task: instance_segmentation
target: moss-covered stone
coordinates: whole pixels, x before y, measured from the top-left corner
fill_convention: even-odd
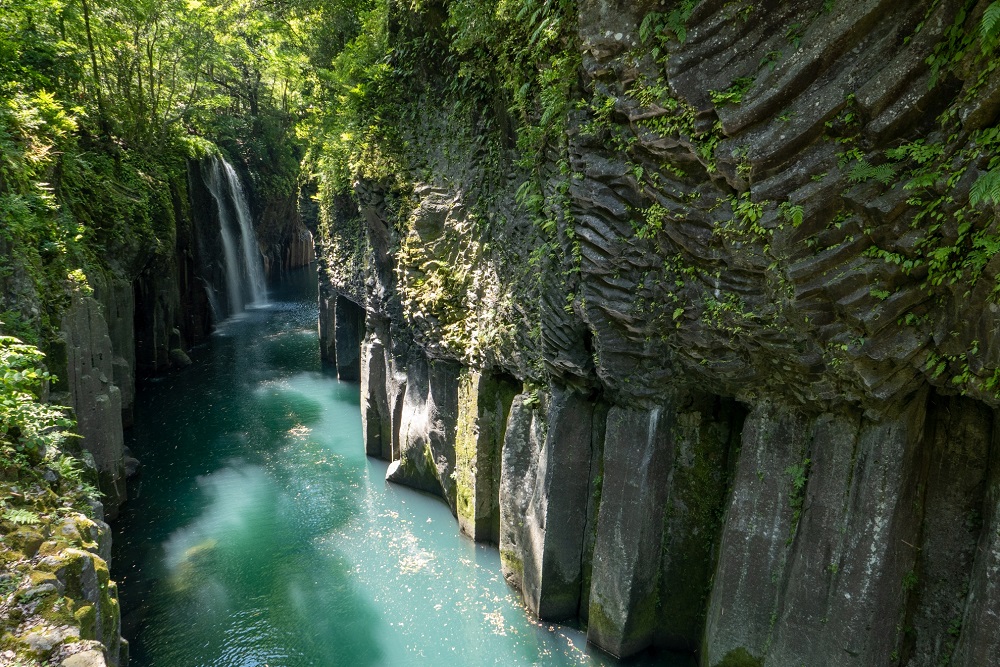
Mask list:
[[[490,372],[465,369],[460,379],[458,399],[458,418],[456,432],[456,498],[459,522],[463,531],[478,541],[499,541],[499,478],[501,449],[511,402],[519,387],[515,382]]]
[[[501,565],[509,583],[515,583],[519,589],[524,570],[523,561],[517,553],[511,550],[501,549],[500,552]]]
[[[81,607],[74,612],[74,617],[80,629],[80,637],[83,639],[97,639],[97,609],[92,605],[87,604]]]
[[[724,656],[722,660],[712,667],[763,667],[763,660],[755,657],[742,647],[730,651]]]

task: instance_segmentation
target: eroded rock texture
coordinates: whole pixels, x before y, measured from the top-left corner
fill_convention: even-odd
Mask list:
[[[580,0],[566,57],[578,58],[579,85],[571,87],[566,132],[549,143],[530,171],[485,157],[482,143],[498,139],[471,119],[424,104],[416,127],[401,130],[412,139],[412,172],[393,182],[357,181],[354,202],[337,202],[316,238],[330,300],[347,299],[366,308],[364,342],[335,354],[361,354],[362,403],[367,453],[394,461],[391,478],[444,496],[470,536],[499,543],[505,577],[541,618],[585,620],[590,641],[614,655],[630,655],[651,645],[696,652],[704,665],[978,665],[995,660],[1000,561],[996,411],[1000,356],[996,297],[1000,242],[993,203],[969,200],[996,155],[999,77],[992,52],[977,37],[986,1],[756,3],[715,0],[687,3]],[[441,18],[431,10],[401,10],[407,30],[433,32]],[[514,193],[525,184],[537,186],[542,206],[532,212]],[[497,398],[496,377],[514,401]]]
[[[114,382],[115,372],[115,357],[107,325],[99,303],[91,297],[77,295],[63,318],[63,331],[66,353],[67,380],[70,399],[77,421],[77,431],[82,437],[82,446],[94,456],[109,518],[115,518],[120,504],[127,499],[124,459],[124,448],[122,418],[122,392]]]

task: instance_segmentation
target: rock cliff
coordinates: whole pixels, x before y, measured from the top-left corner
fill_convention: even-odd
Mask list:
[[[360,376],[366,452],[392,461],[389,479],[441,495],[469,536],[499,545],[505,577],[540,618],[586,621],[589,641],[619,657],[653,646],[696,652],[704,665],[982,665],[996,655],[1000,591],[992,577],[1000,563],[1000,452],[996,445],[1000,343],[996,297],[1000,241],[991,183],[996,176],[1000,74],[985,25],[988,2],[959,0],[771,3],[581,0],[573,3],[536,2],[518,17],[533,43],[555,33],[555,55],[539,67],[534,127],[556,128],[533,156],[514,148],[504,96],[474,109],[451,103],[455,80],[491,90],[491,81],[477,81],[447,13],[475,2],[398,7],[389,24],[400,45],[437,49],[442,69],[397,67],[403,88],[412,93],[407,126],[393,129],[409,143],[401,174],[355,180],[353,200],[327,203],[316,240],[323,273],[324,349],[347,380]]]

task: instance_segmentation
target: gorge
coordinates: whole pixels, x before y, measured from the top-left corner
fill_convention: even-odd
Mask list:
[[[326,0],[187,7],[190,40],[214,33],[176,62],[208,52],[177,99],[200,99],[166,139],[155,163],[138,148],[155,135],[108,117],[113,81],[85,70],[76,95],[92,106],[69,128],[65,105],[26,92],[4,115],[2,331],[39,344],[58,379],[33,392],[73,410],[82,451],[97,476],[103,510],[53,455],[28,444],[26,426],[5,415],[4,537],[10,563],[0,656],[75,666],[74,655],[100,653],[104,664],[125,663],[105,520],[121,514],[115,559],[129,611],[148,606],[139,664],[433,664],[458,640],[433,640],[422,656],[372,635],[390,633],[407,645],[412,628],[437,618],[497,643],[463,664],[611,664],[616,657],[711,666],[973,665],[995,662],[1000,614],[1000,3],[985,0]],[[385,611],[339,606],[382,580],[358,566],[429,569],[441,590],[469,586],[468,597],[416,600],[382,587]],[[199,500],[173,517],[126,482],[126,427],[154,499],[175,465]],[[264,275],[299,280],[316,257],[319,332],[307,333],[312,311],[286,294],[266,308]],[[235,653],[192,614],[216,609],[240,618],[230,635],[268,636],[269,648]],[[381,480],[436,496],[467,542],[417,530],[427,498]],[[488,631],[488,618],[580,626],[580,633],[519,625],[518,646]],[[130,534],[166,543],[160,578],[136,575],[148,558]],[[173,654],[161,640],[193,632],[206,654]],[[398,551],[430,539],[460,564]],[[492,575],[511,589],[529,616],[484,582]],[[199,404],[230,406],[194,427]],[[35,130],[57,137],[39,159]],[[267,583],[261,599],[247,593],[246,579]],[[100,69],[93,44],[77,59]],[[308,566],[324,565],[325,578],[308,581]],[[76,15],[79,44],[92,27]]]

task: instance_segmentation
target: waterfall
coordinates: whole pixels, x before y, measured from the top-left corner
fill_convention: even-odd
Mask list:
[[[222,157],[211,157],[209,173],[205,181],[217,207],[222,245],[228,309],[227,314],[232,315],[241,312],[249,305],[260,305],[266,302],[265,282],[262,262],[244,190],[235,169]]]

